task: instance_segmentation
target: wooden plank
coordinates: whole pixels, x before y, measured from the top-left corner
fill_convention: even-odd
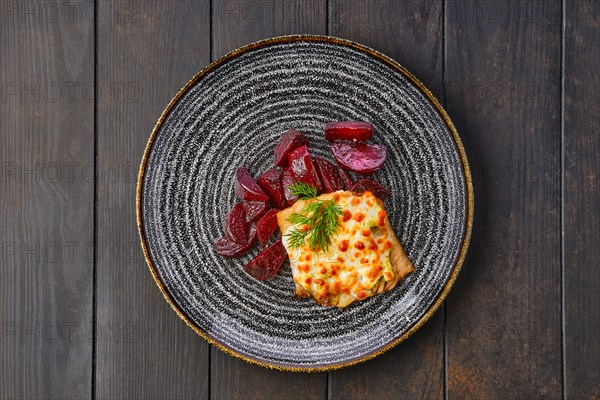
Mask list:
[[[243,45],[259,40],[281,35],[296,34],[326,34],[325,23],[326,19],[325,0],[256,0],[252,1],[240,0],[213,0],[213,30],[214,60]]]
[[[600,83],[596,65],[600,55],[600,3],[594,0],[581,1],[567,1],[565,10],[566,22],[564,58],[564,187],[563,197],[564,239],[565,357],[566,392],[567,398],[578,399],[600,398],[600,294],[600,270],[597,263],[600,258],[600,199],[599,180],[600,162],[598,156],[600,152],[600,105],[598,98]]]
[[[351,39],[376,49],[393,58],[417,76],[439,99],[442,95],[443,11],[441,2],[432,0],[405,2],[393,0],[351,0],[331,0],[329,18],[330,33],[335,36]],[[443,312],[441,308],[432,319],[419,331],[405,342],[374,360],[358,366],[330,373],[329,399],[395,398],[425,398],[430,399],[443,397],[444,379],[444,359]]]
[[[391,57],[409,70],[421,81],[441,100],[442,94],[443,14],[442,3],[437,0],[400,1],[390,0],[329,0],[329,34],[352,40],[373,48]]]
[[[447,301],[447,350],[448,396],[452,398],[561,398],[561,312],[560,223],[560,106],[561,3],[544,0],[524,2],[501,1],[489,2],[467,2],[450,0],[446,9],[446,106],[463,139],[473,168],[476,204],[475,227],[472,238],[469,259]]]
[[[275,36],[296,33],[324,34],[326,25],[325,10],[325,2],[321,0],[261,0],[249,2],[241,0],[215,0],[213,6],[213,34],[214,56],[218,57],[245,44],[258,40]],[[326,398],[326,373],[305,374],[280,372],[248,364],[213,348],[211,355],[211,399],[261,399]]]
[[[81,14],[82,9],[93,5],[92,0],[81,0],[77,10],[56,2],[45,1],[3,2],[0,6],[0,183],[2,190],[0,197],[0,324],[0,398],[50,398],[73,399],[88,398],[91,393],[92,345],[85,335],[92,322],[93,259],[89,257],[93,248],[93,199],[94,182],[82,174],[86,167],[94,164],[93,129],[94,20]],[[90,96],[82,89],[89,85],[93,88]]]
[[[135,220],[135,195],[138,166],[146,144],[156,121],[170,100],[192,76],[209,62],[209,3],[195,0],[134,2],[106,0],[98,3],[98,171],[97,350],[96,394],[98,398],[208,398],[208,344],[181,321],[166,302],[152,279],[141,251]]]
[[[439,399],[443,397],[444,380],[443,341],[443,314],[440,309],[424,326],[406,341],[373,360],[348,368],[337,371],[330,372],[328,391],[328,399],[365,399],[369,398],[378,399]]]

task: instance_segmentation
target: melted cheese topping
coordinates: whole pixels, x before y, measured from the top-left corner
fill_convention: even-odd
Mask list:
[[[343,191],[321,195],[319,199],[333,199],[342,209],[342,216],[337,218],[341,229],[332,239],[328,253],[317,252],[309,247],[306,240],[302,248],[292,249],[288,242],[290,231],[299,226],[291,225],[284,232],[283,243],[288,253],[295,283],[319,301],[330,303],[325,300],[343,294],[361,300],[376,294],[377,287],[381,280],[390,281],[395,277],[390,260],[390,251],[392,247],[388,231],[385,225],[386,213],[372,193],[367,191],[361,194]]]

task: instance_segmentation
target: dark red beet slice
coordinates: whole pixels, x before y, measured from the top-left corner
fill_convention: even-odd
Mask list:
[[[322,182],[325,193],[329,193],[345,189],[345,184],[338,171],[338,167],[333,165],[328,161],[322,158],[318,157],[314,160],[315,165],[317,168],[321,182]]]
[[[256,222],[270,207],[268,202],[250,201],[243,201],[244,206],[246,213],[246,220],[249,222]]]
[[[287,205],[283,189],[282,182],[282,171],[276,168],[272,168],[263,173],[257,180],[258,185],[270,196],[273,205],[277,208],[282,209],[287,207]]]
[[[295,149],[300,146],[308,143],[307,138],[300,132],[294,129],[290,129],[282,135],[277,144],[274,151],[275,155],[274,160],[275,165],[282,167],[288,167],[288,157],[291,152]]]
[[[225,235],[231,238],[235,242],[242,245],[247,243],[249,223],[246,219],[246,212],[243,203],[239,202],[229,211],[224,224]]]
[[[288,169],[284,169],[282,175],[282,185],[284,190],[284,194],[287,204],[290,206],[294,204],[298,198],[298,196],[293,194],[290,188],[296,181],[293,177],[291,171]]]
[[[383,187],[380,183],[372,179],[365,178],[358,181],[349,189],[353,192],[360,193],[360,192],[369,191],[375,196],[381,199],[385,199],[390,193],[387,189]]]
[[[289,168],[295,180],[297,181],[306,183],[316,187],[318,192],[322,192],[322,185],[318,176],[311,157],[309,153],[306,145],[302,145],[289,154]]]
[[[268,247],[246,265],[244,269],[251,276],[261,281],[271,279],[275,276],[287,257],[287,254],[281,240],[275,241],[275,243]]]
[[[231,258],[240,256],[251,248],[255,242],[257,229],[256,228],[256,224],[251,224],[249,229],[248,236],[248,241],[244,244],[239,244],[234,242],[229,236],[225,235],[218,240],[215,244],[215,249],[220,256]]]
[[[376,171],[382,166],[387,154],[387,148],[383,145],[373,144],[369,144],[362,142],[339,142],[332,143],[331,148],[333,154],[340,166],[354,172],[364,175],[370,174]]]
[[[349,175],[347,171],[340,167],[338,167],[338,172],[340,176],[344,183],[344,187],[346,190],[350,190],[353,185],[353,182]]]
[[[332,142],[336,140],[350,140],[365,141],[371,138],[373,134],[373,123],[356,121],[341,121],[339,122],[328,122],[325,126],[325,137],[327,141]]]
[[[261,246],[264,248],[275,231],[278,229],[277,214],[280,211],[272,209],[265,214],[257,223],[257,238]]]
[[[268,201],[269,198],[263,191],[260,187],[254,180],[246,168],[242,166],[236,170],[235,193],[238,197],[244,200],[249,201]]]

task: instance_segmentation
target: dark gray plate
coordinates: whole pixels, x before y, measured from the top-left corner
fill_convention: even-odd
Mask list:
[[[464,259],[471,229],[473,198],[469,171],[462,144],[449,118],[429,92],[396,62],[371,49],[349,41],[323,36],[288,36],[266,40],[238,49],[202,70],[178,94],[159,119],[142,160],[137,193],[138,222],[142,245],[151,271],[164,296],[183,320],[212,344],[233,355],[266,366],[291,370],[322,370],[349,365],[374,357],[408,337],[432,315],[448,292]],[[385,203],[391,223],[417,271],[392,291],[342,309],[321,307],[311,300],[293,298],[292,276],[287,262],[274,280],[260,283],[247,275],[242,267],[259,252],[258,247],[239,259],[225,259],[216,254],[212,245],[222,234],[222,221],[234,202],[234,169],[243,164],[256,176],[273,166],[273,149],[281,133],[292,127],[310,136],[312,154],[334,160],[323,137],[324,123],[334,120],[370,120],[375,126],[375,141],[387,144],[388,156],[383,168],[374,176],[393,193]]]

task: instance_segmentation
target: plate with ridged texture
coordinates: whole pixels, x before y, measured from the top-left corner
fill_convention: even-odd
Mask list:
[[[285,36],[253,43],[234,51],[204,68],[176,95],[157,122],[142,159],[137,188],[137,220],[144,253],[152,275],[167,301],[187,324],[210,343],[232,355],[263,366],[292,371],[321,371],[350,365],[372,358],[399,343],[419,328],[439,307],[455,280],[465,256],[471,232],[473,209],[473,192],[467,160],[461,141],[446,113],[428,90],[399,63],[368,47],[342,39],[322,36]],[[357,120],[373,122],[375,129],[374,141],[387,145],[388,157],[382,169],[373,176],[392,192],[385,205],[390,221],[417,271],[392,290],[343,309],[320,306],[311,300],[293,298],[294,287],[288,262],[273,281],[258,282],[243,271],[243,266],[259,252],[258,246],[238,259],[226,259],[217,254],[212,245],[222,234],[222,220],[235,201],[234,174],[237,167],[243,165],[256,176],[273,166],[273,150],[282,132],[293,127],[309,136],[312,154],[335,162],[322,133],[326,121]]]

